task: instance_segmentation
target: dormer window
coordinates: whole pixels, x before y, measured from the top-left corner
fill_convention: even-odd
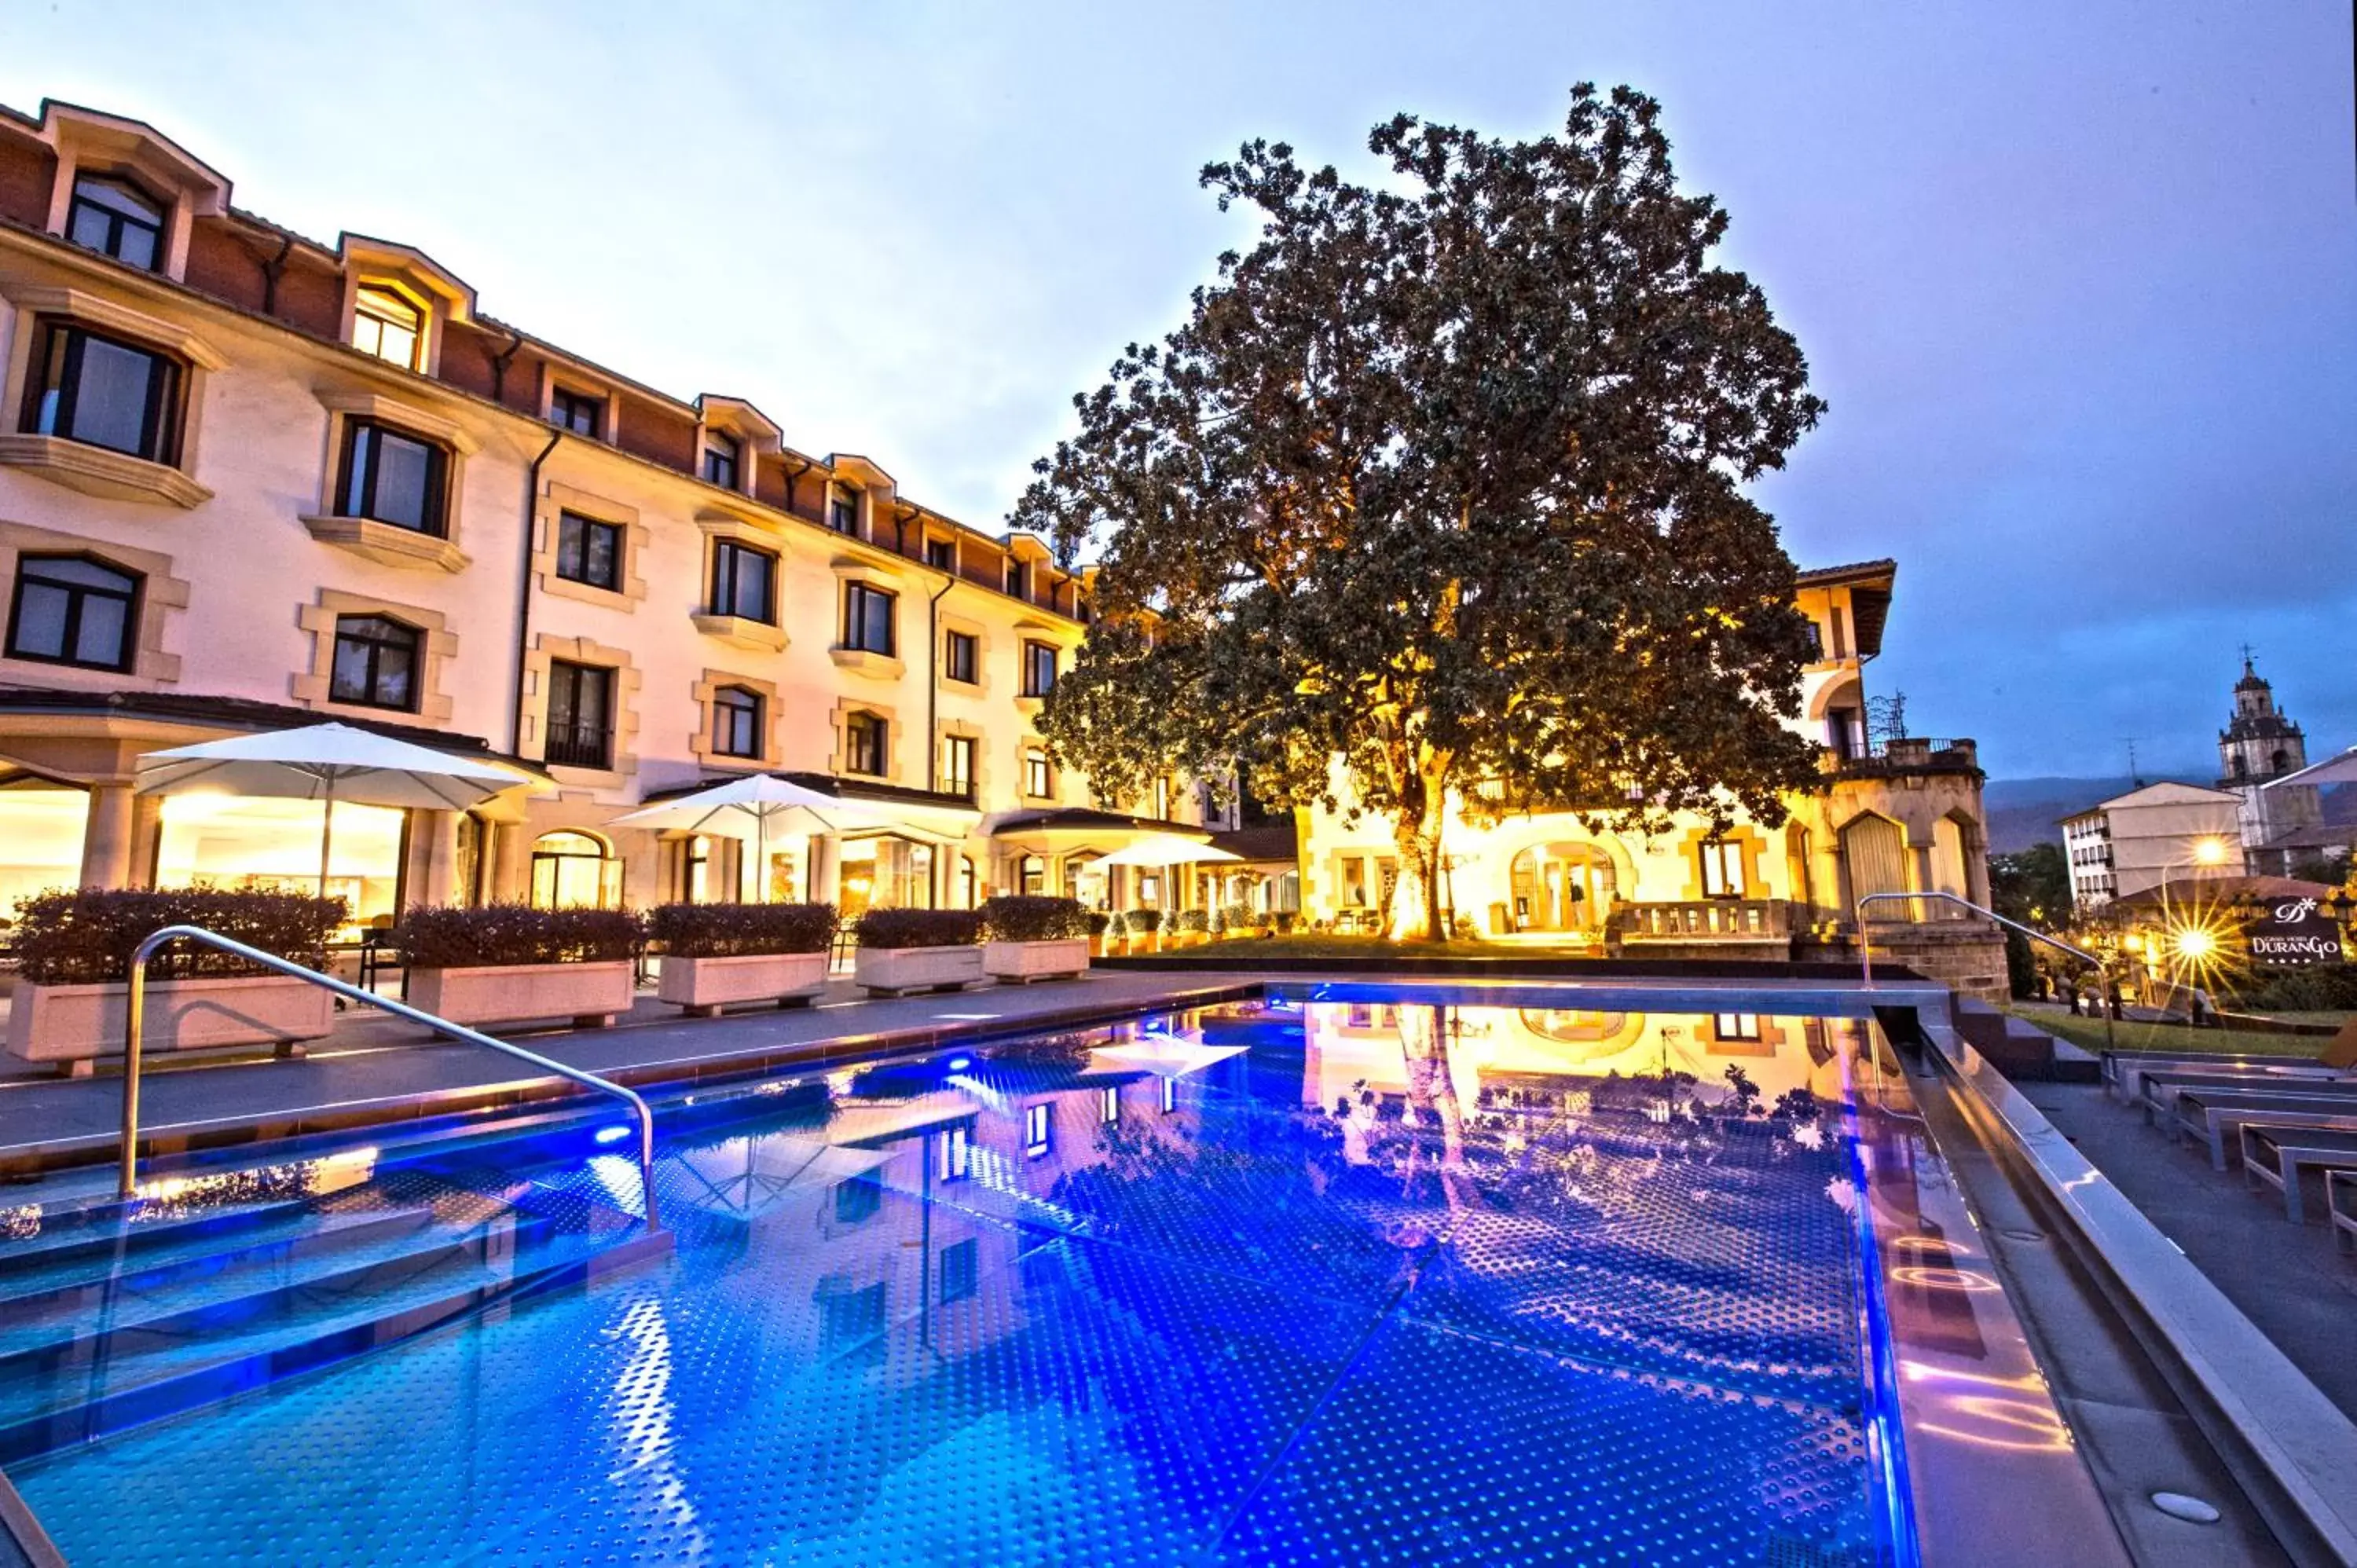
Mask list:
[[[743,446],[737,437],[719,432],[708,432],[705,437],[701,474],[705,482],[732,490],[739,489]]]
[[[926,564],[933,569],[954,573],[956,566],[956,549],[954,540],[936,538],[927,541],[925,547]]]
[[[1029,588],[1029,574],[1028,564],[1022,562],[1010,560],[1007,564],[1006,574],[1006,592],[1010,596],[1019,599],[1028,599]]]
[[[409,371],[418,369],[418,352],[425,328],[425,313],[418,306],[400,293],[381,285],[362,285],[357,292],[352,342],[360,350]]]
[[[853,487],[839,485],[831,488],[828,512],[828,527],[838,533],[856,537],[859,532],[860,492]]]
[[[150,198],[130,181],[118,177],[85,175],[75,179],[66,231],[70,241],[143,270],[157,271],[163,259],[163,231],[168,208]]]
[[[549,423],[577,435],[594,440],[602,439],[605,400],[600,397],[559,387],[552,392]]]

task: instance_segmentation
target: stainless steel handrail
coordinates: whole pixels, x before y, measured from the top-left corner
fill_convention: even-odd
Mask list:
[[[194,925],[177,925],[160,929],[141,941],[132,953],[128,984],[122,1142],[117,1197],[125,1202],[135,1196],[140,1086],[146,964],[157,950],[174,940],[193,940],[391,1013],[460,1040],[505,1054],[592,1090],[625,1101],[637,1122],[644,1220],[649,1232],[660,1230],[653,1168],[654,1135],[651,1110],[642,1097],[625,1086],[486,1035]]]
[[[2102,957],[2072,946],[1952,893],[1942,891],[1907,892],[1884,891],[1867,894],[1857,900],[1854,911],[1858,921],[1863,985],[1870,989],[1874,984],[1871,965],[1871,942],[1864,913],[1867,904],[1885,900],[1938,900],[1970,910],[2094,967],[2099,976],[2108,980],[2108,968]],[[2116,1050],[2116,1039],[2108,985],[2103,999],[2107,1050]]]

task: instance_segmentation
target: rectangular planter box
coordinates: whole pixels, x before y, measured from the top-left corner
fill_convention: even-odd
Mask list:
[[[974,944],[957,946],[893,949],[858,948],[856,952],[855,981],[874,994],[896,994],[913,990],[955,991],[966,983],[985,978],[983,947]]]
[[[409,1004],[460,1025],[568,1017],[576,1027],[602,1027],[630,1008],[634,992],[633,964],[627,961],[411,970],[407,978]]]
[[[830,953],[815,952],[690,958],[667,957],[662,960],[657,992],[661,1001],[683,1007],[690,1015],[709,1016],[725,1005],[754,1002],[774,1002],[780,1005],[802,1004],[823,991],[828,977]]]
[[[1089,968],[1090,942],[1087,937],[1028,941],[990,941],[984,945],[984,971],[1004,983],[1022,983],[1039,979],[1077,977]]]
[[[152,982],[145,990],[144,1052],[184,1051],[271,1044],[283,1055],[299,1055],[299,1043],[326,1036],[332,1026],[334,994],[303,981],[275,974]],[[54,1063],[72,1076],[87,1075],[97,1057],[124,1052],[128,983],[57,985],[18,983],[12,999],[7,1047],[11,1054],[26,1060]]]

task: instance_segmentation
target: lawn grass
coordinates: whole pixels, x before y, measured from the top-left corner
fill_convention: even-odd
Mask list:
[[[1395,942],[1386,939],[1323,933],[1310,933],[1257,937],[1219,938],[1197,946],[1175,950],[1167,947],[1158,956],[1196,961],[1213,966],[1240,958],[1354,958],[1407,960],[1441,957],[1482,957],[1497,959],[1598,957],[1594,948],[1539,946],[1486,941]]]
[[[2228,1029],[2191,1029],[2177,1025],[2119,1019],[2114,1026],[2117,1048],[2126,1051],[2147,1051],[2228,1056],[2255,1055],[2314,1058],[2327,1045],[2327,1037]],[[2017,1007],[2006,1009],[2051,1035],[2093,1054],[2100,1054],[2107,1046],[2104,1021],[2052,1009]]]

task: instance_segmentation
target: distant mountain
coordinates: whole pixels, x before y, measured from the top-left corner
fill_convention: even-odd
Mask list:
[[[1991,854],[2018,853],[2040,842],[2061,843],[2060,820],[2138,787],[2139,780],[2122,776],[2111,778],[2044,777],[2020,779],[1990,780],[1985,787],[1984,800]],[[2323,819],[2331,823],[2357,823],[2357,785],[2332,785],[2322,789]],[[2214,788],[2215,778],[2178,775],[2142,778],[2142,785],[2169,780]]]
[[[1988,781],[1983,792],[1991,854],[2018,853],[2039,842],[2060,843],[2063,836],[2058,821],[2145,784],[2166,781],[2158,776],[2139,779],[2123,776],[2108,778],[2045,777]],[[2215,779],[2178,775],[2166,779],[2210,787]]]

